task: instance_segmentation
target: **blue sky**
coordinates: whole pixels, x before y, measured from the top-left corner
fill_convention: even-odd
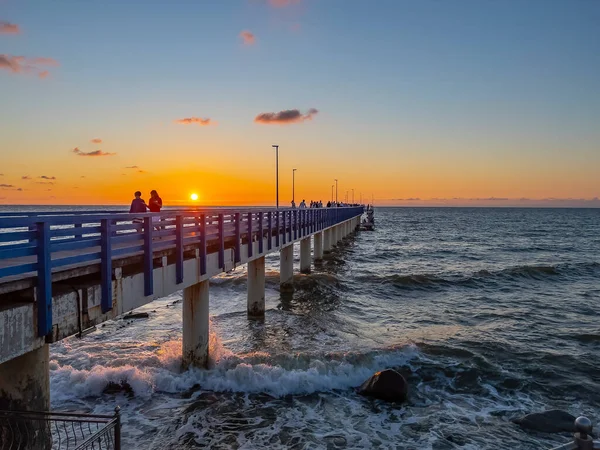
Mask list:
[[[0,92],[5,106],[0,110],[2,152],[16,167],[2,170],[15,177],[34,159],[45,165],[66,161],[56,171],[66,178],[68,165],[74,162],[67,150],[100,135],[122,159],[104,158],[95,164],[120,172],[124,164],[146,164],[156,173],[166,150],[183,162],[197,156],[217,171],[224,151],[233,161],[227,171],[241,174],[257,165],[258,176],[272,169],[254,157],[275,141],[290,149],[291,165],[305,164],[302,171],[314,181],[327,176],[320,189],[329,186],[331,176],[315,166],[318,161],[339,167],[339,176],[355,187],[364,182],[381,199],[407,197],[594,197],[599,195],[600,119],[600,1],[511,1],[291,0],[288,5],[275,6],[269,0],[183,1],[0,1],[0,21],[19,25],[19,34],[0,34],[2,54],[52,58],[60,65],[48,67],[49,77],[41,79],[32,74],[0,70]],[[298,108],[302,113],[313,107],[320,111],[313,120],[283,126],[254,124],[256,114]],[[218,124],[213,128],[172,125],[175,119],[194,116],[209,117]],[[244,45],[239,35],[245,29],[255,35],[254,45]],[[360,171],[369,166],[369,177]]]

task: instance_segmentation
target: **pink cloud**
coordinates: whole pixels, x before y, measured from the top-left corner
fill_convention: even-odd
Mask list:
[[[278,112],[262,113],[255,117],[254,122],[264,124],[286,124],[297,123],[312,119],[318,112],[318,110],[314,108],[310,108],[306,114],[302,114],[298,109],[286,110]]]
[[[20,29],[18,25],[3,21],[0,21],[0,34],[18,34],[20,33]]]
[[[102,139],[98,138],[95,138],[90,141],[90,142],[96,144],[100,144],[102,143]]]
[[[277,8],[290,6],[294,4],[300,3],[300,0],[268,0],[269,5],[270,5]]]
[[[204,119],[196,117],[189,117],[191,118],[187,118],[179,119],[175,120],[175,123],[187,125],[192,124],[196,124],[200,126],[206,126],[215,124],[210,118],[206,118]]]
[[[22,56],[17,56],[5,54],[0,54],[0,69],[7,70],[15,74],[37,73],[40,78],[46,78],[49,74],[47,70],[42,70],[41,66],[58,66],[59,64],[57,61],[51,58],[33,58],[29,59]]]
[[[104,156],[113,156],[117,154],[115,153],[110,153],[99,150],[88,152],[84,152],[82,151],[77,147],[71,151],[75,154],[79,156],[99,157]]]
[[[244,45],[251,45],[255,44],[256,40],[255,35],[249,31],[245,30],[244,29],[241,33],[240,31],[240,37],[242,38]]]

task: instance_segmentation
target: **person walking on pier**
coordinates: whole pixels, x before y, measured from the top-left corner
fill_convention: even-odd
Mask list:
[[[303,199],[299,206],[300,209],[304,209],[306,208],[306,204],[304,199]]]

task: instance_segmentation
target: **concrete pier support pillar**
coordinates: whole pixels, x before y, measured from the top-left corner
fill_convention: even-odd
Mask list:
[[[50,410],[49,361],[49,345],[45,343],[42,347],[0,364],[0,410],[46,411]]]
[[[289,245],[280,249],[280,291],[285,292],[293,292],[293,245]]]
[[[324,232],[321,231],[314,234],[314,247],[313,252],[314,260],[317,261],[322,259],[323,257],[323,238]]]
[[[330,228],[323,230],[323,252],[328,254],[331,250],[332,245],[331,244],[331,228]]]
[[[205,280],[184,289],[183,294],[183,363],[184,367],[192,366],[204,368],[208,367],[209,345],[209,281]]]
[[[265,260],[264,256],[248,262],[248,283],[247,312],[249,318],[264,318],[265,312]]]
[[[310,273],[311,269],[311,241],[310,237],[300,240],[300,269],[301,273]]]

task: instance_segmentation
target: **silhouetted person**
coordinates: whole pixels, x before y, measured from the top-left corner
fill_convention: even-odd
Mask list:
[[[135,197],[131,204],[129,213],[146,213],[147,209],[147,206],[145,202],[141,197],[141,192],[137,190],[134,194]]]
[[[155,189],[150,192],[151,197],[149,201],[149,205],[148,205],[150,212],[155,213],[159,213],[163,205],[162,200]],[[157,216],[152,218],[153,225],[155,224],[155,229],[160,230],[160,226],[157,226],[156,224],[160,223],[161,218]]]

